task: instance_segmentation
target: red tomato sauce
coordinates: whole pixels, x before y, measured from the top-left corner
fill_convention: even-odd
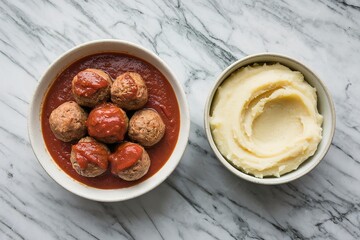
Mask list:
[[[174,92],[170,84],[160,71],[150,64],[143,60],[129,55],[114,53],[103,53],[89,56],[79,60],[68,67],[58,76],[50,87],[43,101],[41,120],[43,137],[48,151],[58,166],[71,177],[84,184],[92,187],[104,189],[115,189],[129,187],[137,184],[151,177],[166,163],[173,151],[177,142],[180,128],[180,115],[178,103]],[[121,179],[113,175],[109,169],[103,174],[94,178],[81,177],[72,167],[70,160],[71,146],[76,143],[66,143],[56,139],[49,126],[49,118],[51,111],[66,101],[74,100],[71,90],[71,84],[72,80],[77,73],[88,68],[94,68],[103,70],[107,73],[114,79],[125,72],[130,71],[139,73],[143,77],[148,89],[149,99],[144,108],[153,108],[160,114],[166,126],[166,131],[164,136],[161,141],[152,147],[146,148],[151,160],[151,165],[147,174],[142,178],[136,181],[129,182]],[[127,111],[128,118],[132,117],[133,111]],[[116,146],[109,145],[113,153]],[[89,112],[90,109],[84,109]]]

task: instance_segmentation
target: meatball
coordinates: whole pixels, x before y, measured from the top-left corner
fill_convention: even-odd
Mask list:
[[[123,140],[128,127],[128,119],[125,112],[122,109],[111,103],[104,103],[94,108],[92,111],[91,111],[87,120],[86,125],[88,130],[88,134],[96,139],[105,143],[112,143],[119,142]]]
[[[165,125],[158,112],[153,109],[143,109],[136,112],[131,118],[129,123],[129,127],[128,136],[134,141],[139,143],[144,146],[149,147],[154,145],[160,141],[164,135],[165,131]]]
[[[132,72],[127,72],[119,76],[118,76],[111,87],[111,99],[113,103],[126,110],[136,110],[141,108],[147,103],[148,99],[148,94],[147,87],[142,77],[138,73]]]
[[[79,175],[87,177],[95,177],[100,175],[106,171],[108,166],[108,159],[110,152],[107,146],[101,143],[90,137],[84,137],[76,144],[72,146],[70,159],[72,166]]]
[[[85,123],[88,116],[86,112],[74,101],[69,101],[62,104],[52,111],[50,115],[49,120],[50,127],[56,138],[64,142],[68,142],[80,139],[82,137],[86,134],[86,127]]]
[[[111,172],[119,177],[124,180],[129,181],[134,181],[139,179],[143,177],[148,171],[151,163],[149,155],[143,147],[137,144],[129,142],[125,142],[119,146],[114,153],[109,156],[109,160],[111,163]]]
[[[110,90],[112,82],[110,76],[103,71],[98,69],[87,69],[80,72],[73,78],[72,83],[72,90],[73,96],[76,102],[80,105],[88,107],[93,107],[101,102],[105,102],[110,96]]]

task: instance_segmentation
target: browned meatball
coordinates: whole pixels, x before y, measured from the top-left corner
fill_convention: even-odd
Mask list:
[[[93,107],[101,102],[105,102],[110,96],[110,90],[112,82],[110,76],[103,71],[98,69],[87,69],[80,72],[73,78],[72,83],[72,90],[73,96],[76,102],[80,105],[88,107]]]
[[[52,111],[50,115],[49,120],[50,127],[56,138],[62,141],[67,142],[80,139],[82,137],[86,134],[86,127],[85,123],[88,115],[77,103],[73,101],[69,101],[62,104]]]
[[[114,153],[109,156],[109,160],[111,163],[111,172],[119,177],[124,180],[129,181],[134,181],[139,179],[143,177],[148,171],[151,163],[150,158],[148,154],[143,147],[137,144],[128,142],[122,144],[118,147]]]
[[[147,87],[142,77],[138,73],[132,72],[127,72],[117,77],[113,84],[111,88],[111,98],[112,102],[116,104],[120,107],[126,110],[134,110],[142,108],[146,104],[148,100],[148,94]]]
[[[91,111],[87,120],[86,123],[89,135],[102,142],[107,143],[112,143],[119,142],[123,140],[128,127],[128,119],[125,112],[122,109],[111,103],[105,103],[98,106]]]
[[[98,176],[102,174],[107,170],[108,164],[108,159],[110,152],[107,146],[101,143],[90,137],[84,137],[76,144],[72,146],[71,154],[70,159],[72,166],[79,175],[87,177],[94,177]]]
[[[165,131],[165,125],[158,112],[153,109],[143,109],[136,112],[131,118],[129,124],[128,136],[134,141],[139,143],[144,146],[149,147],[154,145],[160,141],[164,135]]]

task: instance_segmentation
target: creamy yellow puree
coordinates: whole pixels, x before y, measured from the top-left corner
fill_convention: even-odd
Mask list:
[[[305,81],[302,74],[278,63],[273,65],[255,65],[242,68],[236,71],[223,82],[216,92],[211,108],[210,127],[215,142],[222,155],[231,163],[238,168],[259,178],[266,176],[279,176],[294,170],[307,159],[314,154],[322,137],[322,126],[323,117],[318,113],[316,90]]]

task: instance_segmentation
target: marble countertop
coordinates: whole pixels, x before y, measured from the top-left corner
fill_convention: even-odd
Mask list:
[[[213,0],[157,1],[65,1],[43,0],[15,1],[1,0],[0,5],[0,65],[2,74],[0,92],[0,239],[248,239],[360,239],[360,19],[360,2],[355,0],[255,1],[217,1]],[[191,129],[188,147],[178,167],[168,179],[153,191],[135,199],[117,203],[103,203],[86,200],[67,191],[53,181],[40,166],[31,149],[27,134],[27,119],[29,104],[40,77],[52,61],[69,48],[84,42],[102,38],[124,39],[142,45],[160,56],[173,70],[180,80],[186,92],[191,114]],[[269,51],[285,54],[301,61],[316,71],[328,87],[334,99],[337,113],[337,126],[333,143],[325,159],[309,174],[291,183],[277,186],[260,186],[243,181],[226,170],[214,156],[205,138],[203,126],[203,110],[206,97],[217,75],[227,66],[236,60],[250,54]]]

